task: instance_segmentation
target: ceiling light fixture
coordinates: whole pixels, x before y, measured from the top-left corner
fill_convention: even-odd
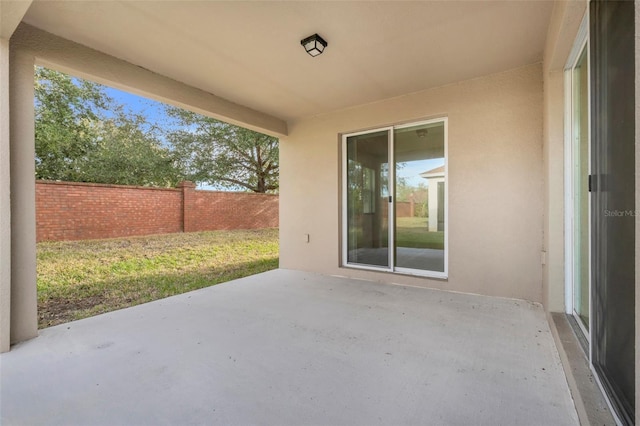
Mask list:
[[[323,38],[316,33],[302,40],[301,39],[301,44],[305,49],[308,54],[313,57],[320,55],[328,44]]]
[[[428,129],[424,128],[422,129],[418,129],[416,130],[416,134],[419,138],[423,138],[427,137],[428,131]]]

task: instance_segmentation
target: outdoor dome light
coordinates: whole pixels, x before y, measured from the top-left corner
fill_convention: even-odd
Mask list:
[[[302,40],[301,39],[301,44],[305,49],[307,53],[313,57],[320,55],[324,50],[328,43],[320,36],[317,33]]]

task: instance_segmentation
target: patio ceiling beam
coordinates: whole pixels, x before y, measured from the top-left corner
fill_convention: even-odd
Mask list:
[[[139,95],[147,97],[233,124],[278,137],[287,135],[287,124],[284,120],[233,102],[192,86],[177,81],[136,65],[22,23],[15,32],[12,38],[12,47],[32,54],[37,64],[88,79]]]
[[[3,0],[0,3],[0,37],[8,41],[11,36],[20,23],[32,2],[32,0],[9,1]]]

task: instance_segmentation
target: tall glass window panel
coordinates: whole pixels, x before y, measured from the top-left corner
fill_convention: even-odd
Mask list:
[[[445,272],[446,176],[445,171],[445,126],[443,122],[438,122],[394,129],[395,189],[395,266],[399,268],[440,272]]]
[[[585,46],[572,72],[572,98],[573,174],[573,209],[574,213],[573,238],[574,265],[573,263],[574,297],[573,303],[575,315],[587,331],[589,327],[589,267],[589,193],[588,186],[589,164],[588,103],[588,63],[587,50]]]
[[[369,265],[384,267],[389,267],[388,209],[389,203],[389,132],[385,130],[366,134],[348,137],[346,142],[347,146],[347,183],[346,188],[347,194],[347,263]]]
[[[592,178],[591,207],[591,275],[592,279],[591,360],[608,397],[622,425],[635,425],[636,400],[635,369],[637,361],[637,350],[635,346],[636,327],[636,265],[635,246],[637,204],[635,190],[637,179],[635,163],[636,153],[636,101],[633,92],[637,71],[633,59],[637,43],[635,36],[634,2],[616,1],[594,1],[589,4],[590,37],[591,155],[590,161]]]

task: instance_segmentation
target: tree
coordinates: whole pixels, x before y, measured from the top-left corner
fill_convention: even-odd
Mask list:
[[[127,111],[107,95],[105,86],[85,80],[73,78],[60,72],[38,67],[36,71],[35,97],[36,121],[35,125],[36,135],[36,178],[40,179],[148,186],[175,186],[181,179],[181,174],[175,165],[173,154],[161,143],[158,129],[149,125],[144,117]]]
[[[421,182],[416,185],[412,185],[408,183],[406,178],[398,178],[396,181],[396,201],[408,202],[412,200],[415,204],[414,211],[414,217],[427,217],[428,213],[428,188],[425,183]]]
[[[35,71],[35,140],[36,178],[40,179],[78,181],[82,173],[80,164],[91,149],[96,138],[96,123],[99,119],[100,112],[106,109],[111,101],[99,84],[83,80],[75,81],[67,75],[38,66]]]
[[[279,151],[277,138],[266,135],[174,107],[167,106],[167,113],[177,121],[178,125],[176,129],[169,132],[167,138],[172,145],[174,153],[186,178],[195,182],[215,185],[231,189],[242,189],[260,193],[277,191],[279,187]]]
[[[125,113],[119,106],[115,117],[101,122],[95,146],[87,155],[82,168],[84,182],[107,183],[125,185],[135,185],[172,187],[182,180],[182,176],[174,164],[174,157],[168,148],[162,146],[157,135],[157,129],[151,129],[143,130],[146,124],[145,118],[138,114]]]

